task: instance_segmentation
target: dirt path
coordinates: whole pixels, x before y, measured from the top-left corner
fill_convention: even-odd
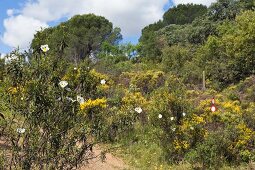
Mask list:
[[[95,156],[96,158],[89,160],[87,164],[77,169],[80,170],[125,170],[129,169],[127,165],[119,158],[116,157],[109,153],[106,153],[105,156],[104,162],[102,162],[100,155],[102,151],[98,146],[97,146],[93,148],[92,156]],[[4,149],[8,149],[9,148],[6,144],[3,139],[0,138],[0,148]]]
[[[89,161],[89,163],[87,165],[83,166],[77,170],[124,170],[128,169],[128,167],[121,159],[116,157],[109,153],[107,153],[104,162],[102,162],[100,156]],[[95,147],[93,151],[93,154],[96,156],[101,154],[99,153],[103,152],[97,147]]]

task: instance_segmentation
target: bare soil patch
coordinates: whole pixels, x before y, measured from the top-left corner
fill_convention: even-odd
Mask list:
[[[106,153],[105,156],[105,157],[102,162],[102,157],[100,156],[102,151],[97,145],[93,150],[93,153],[92,153],[95,157],[95,158],[88,161],[88,163],[80,168],[78,169],[81,170],[124,170],[128,169],[128,167],[124,162],[124,161],[119,158],[115,156],[110,153]]]

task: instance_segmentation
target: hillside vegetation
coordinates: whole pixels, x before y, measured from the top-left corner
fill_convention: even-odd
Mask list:
[[[39,31],[35,35],[29,50],[22,53],[16,50],[6,56],[6,60],[0,60],[0,139],[5,144],[0,146],[0,169],[72,169],[77,167],[91,159],[90,153],[97,143],[106,146],[117,155],[124,159],[131,169],[254,169],[255,153],[255,5],[253,0],[219,0],[208,8],[206,6],[190,4],[177,6],[167,11],[161,20],[144,28],[138,44],[119,44],[122,37],[120,28],[113,28],[112,23],[103,17],[92,14],[76,16],[58,26]],[[203,71],[205,72],[205,79],[206,89],[202,89]],[[216,110],[211,112],[212,101],[214,97]],[[101,152],[101,158],[104,158],[105,152]]]

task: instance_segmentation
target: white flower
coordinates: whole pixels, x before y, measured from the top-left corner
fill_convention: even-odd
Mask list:
[[[84,98],[82,96],[78,95],[77,96],[77,101],[81,104],[85,102]]]
[[[21,134],[25,133],[25,129],[23,128],[17,128],[17,130],[16,131]]]
[[[74,70],[77,70],[77,67],[74,67]]]
[[[41,45],[40,49],[45,53],[48,51],[49,51],[50,48],[49,48],[47,44],[45,45]]]
[[[186,113],[184,112],[182,114],[184,118],[186,115]]]
[[[161,116],[163,115],[159,114],[158,117],[160,119],[163,117]]]
[[[142,114],[142,110],[143,111],[141,107],[137,107],[136,106],[135,111],[140,114],[141,112]]]
[[[193,130],[194,130],[194,127],[191,126],[190,129]]]
[[[174,119],[174,117],[171,117],[170,120],[173,121]]]
[[[66,97],[67,100],[71,102],[74,102],[77,101],[69,97]]]
[[[65,88],[68,84],[68,82],[66,81],[60,81],[59,85],[63,88]]]
[[[104,79],[102,79],[100,83],[103,85],[107,84],[106,83],[106,80]]]
[[[173,133],[176,129],[177,128],[172,128]]]
[[[216,111],[216,107],[214,106],[212,106],[211,109],[212,112],[215,112]]]

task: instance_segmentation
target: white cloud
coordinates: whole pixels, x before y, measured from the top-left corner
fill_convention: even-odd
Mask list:
[[[22,14],[26,16],[32,17],[41,21],[46,22],[53,21],[58,19],[66,15],[70,14],[70,12],[75,11],[77,11],[77,8],[83,8],[84,5],[81,2],[84,0],[39,0],[36,2],[28,2],[22,10]]]
[[[210,4],[217,1],[218,0],[216,0],[173,0],[174,4],[177,4],[175,5],[180,4],[185,4],[189,3],[198,4],[202,4],[208,6],[212,5]]]
[[[12,16],[20,13],[20,11],[16,9],[7,9],[6,13],[10,18]]]
[[[168,3],[168,0],[112,0],[105,1],[105,0],[68,0],[40,0],[35,3],[27,3],[22,11],[23,15],[35,18],[41,21],[47,22],[56,20],[64,16],[70,17],[74,15],[79,14],[94,13],[98,15],[104,16],[112,22],[113,22],[115,26],[121,27],[123,34],[130,36],[135,34],[139,34],[141,29],[145,26],[158,20],[162,17],[164,11],[163,9],[164,5]]]
[[[4,26],[6,29],[6,30],[1,38],[2,41],[7,45],[11,47],[16,47],[25,48],[28,46],[32,39],[34,34],[36,33],[36,30],[40,30],[40,28],[45,27],[47,27],[47,24],[36,19],[21,15],[17,15],[19,16],[12,16],[4,20]]]
[[[93,12],[99,15],[105,16],[117,26],[121,27],[123,35],[126,36],[130,36],[140,34],[141,29],[145,26],[154,22],[157,21],[162,18],[164,11],[163,9],[164,5],[169,1],[165,0],[125,0],[110,0],[111,4],[110,4],[106,6],[102,4],[104,4],[104,0],[96,0],[98,1],[93,1],[92,7],[90,10],[88,7],[88,11]]]
[[[49,22],[58,20],[64,17],[68,17],[69,18],[74,15],[79,14],[95,13],[96,15],[100,15],[105,17],[111,21],[116,26],[121,28],[123,36],[136,36],[140,34],[142,28],[147,25],[151,23],[155,22],[162,18],[164,11],[163,9],[164,5],[168,3],[168,0],[107,0],[109,1],[101,0],[39,0],[35,1],[27,0],[27,2],[22,9],[18,9],[20,12],[18,16],[13,16],[13,11],[9,10],[8,12],[9,18],[5,19],[4,26],[6,30],[1,40],[6,44],[10,46],[19,46],[23,47],[28,46],[33,37],[35,30],[37,30],[41,27],[46,27]]]
[[[14,10],[12,9],[8,9],[6,13],[7,13],[8,16],[12,16],[14,14]]]

